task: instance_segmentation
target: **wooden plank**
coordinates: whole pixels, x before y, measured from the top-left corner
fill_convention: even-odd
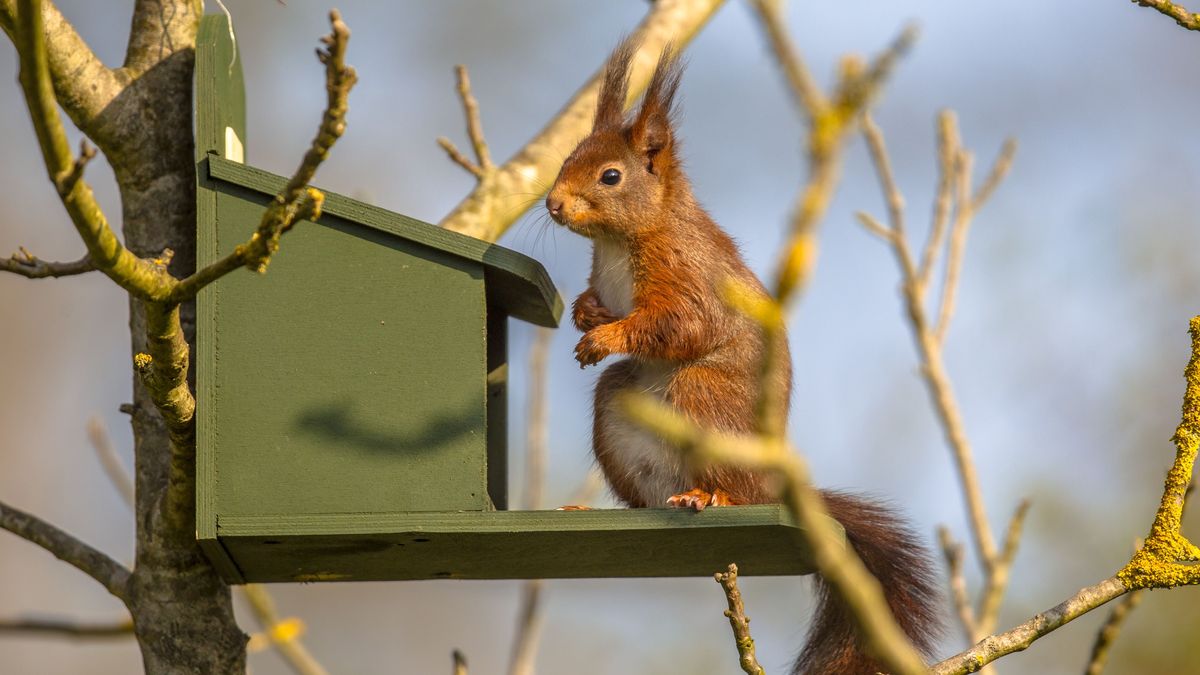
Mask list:
[[[509,315],[541,326],[556,327],[563,311],[563,301],[542,265],[533,259],[506,248],[451,231],[327,191],[324,212],[367,226],[452,255],[482,264],[486,270],[489,300],[504,309]],[[273,197],[285,184],[284,178],[256,168],[214,157],[208,164],[210,178],[228,182]],[[246,224],[247,235],[256,220]]]
[[[197,266],[202,267],[216,260],[218,253],[216,217],[217,197],[206,166],[210,154],[223,156],[227,153],[226,140],[232,135],[243,145],[245,140],[245,101],[242,66],[232,39],[228,19],[222,15],[210,15],[202,18],[197,37],[195,77],[197,188]],[[196,536],[200,545],[223,577],[238,582],[242,581],[240,571],[224,547],[217,540],[217,511],[215,502],[217,433],[212,378],[215,367],[216,285],[202,290],[197,300],[197,342],[195,352],[197,371]]]
[[[478,510],[488,508],[486,452],[486,312],[481,265],[325,213],[318,223],[298,223],[265,275],[233,273],[216,284],[216,318],[207,336],[216,346],[211,380],[206,380],[215,427],[215,506],[219,517],[281,513]],[[219,253],[227,253],[264,208],[265,195],[219,181],[217,213]]]
[[[615,509],[572,512],[550,511],[336,514],[307,517],[296,516],[221,518],[220,537],[240,563],[247,582],[446,579],[495,579],[708,576],[735,561],[744,575],[798,575],[812,572],[811,558],[782,506],[776,505],[711,508],[701,513],[672,509]]]
[[[487,440],[487,474],[488,492],[494,508],[503,510],[508,508],[508,430],[507,419],[509,411],[507,389],[509,383],[507,354],[508,344],[507,317],[490,303],[487,309],[487,367],[486,390]]]
[[[245,162],[246,124],[246,105],[242,67],[227,18],[219,13],[202,17],[197,37],[195,79],[196,132],[195,151],[198,162],[211,155],[238,162]]]

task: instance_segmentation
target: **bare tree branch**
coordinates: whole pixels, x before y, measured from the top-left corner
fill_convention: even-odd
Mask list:
[[[105,146],[109,140],[97,122],[103,111],[123,90],[129,78],[105,66],[59,11],[52,2],[44,1],[42,7],[42,20],[49,71],[56,98],[76,126]],[[0,0],[0,26],[16,45],[17,41],[16,0]]]
[[[545,480],[548,431],[547,366],[549,347],[554,331],[547,328],[538,328],[529,354],[529,391],[527,408],[528,414],[526,442],[526,455],[523,508],[527,510],[536,510],[542,507]],[[522,586],[521,598],[508,675],[534,675],[537,651],[541,631],[541,597],[544,586],[543,580],[527,580]]]
[[[487,144],[482,129],[478,103],[472,93],[467,67],[460,64],[455,67],[457,82],[457,89],[462,102],[468,135],[473,146],[477,163],[472,162],[463,156],[446,137],[439,138],[438,142],[454,160],[481,180],[495,169],[491,159]]]
[[[114,487],[127,505],[132,507],[135,501],[134,486],[132,478],[125,468],[113,445],[103,421],[97,416],[93,416],[87,422],[87,434],[105,473]]]
[[[1024,499],[1018,505],[1010,521],[1004,540],[1003,548],[985,575],[985,584],[980,596],[978,616],[978,631],[983,635],[990,634],[994,629],[998,619],[999,610],[1008,584],[1010,571],[1017,552],[1025,519],[1031,504],[1030,500]]]
[[[354,68],[345,64],[345,51],[351,33],[336,9],[330,12],[331,34],[321,39],[327,49],[316,52],[326,69],[326,107],[317,133],[299,165],[284,187],[264,213],[256,231],[246,243],[236,246],[233,252],[178,283],[170,298],[176,303],[192,298],[199,290],[233,270],[244,266],[259,272],[265,272],[271,257],[278,249],[280,237],[299,221],[319,219],[324,197],[323,193],[308,186],[317,170],[345,129],[345,117],[348,110],[348,93],[358,80]]]
[[[124,289],[141,298],[161,297],[173,284],[166,272],[127,250],[112,231],[89,186],[75,175],[82,170],[69,149],[52,88],[47,58],[40,0],[18,0],[16,42],[21,64],[19,77],[50,179],[59,190],[64,205],[84,243],[93,264]],[[69,181],[69,191],[63,192]]]
[[[20,637],[39,636],[79,639],[96,639],[129,638],[133,637],[133,625],[130,619],[101,623],[90,623],[77,620],[59,618],[28,617],[9,620],[0,620],[0,636],[7,634]]]
[[[0,271],[7,271],[31,279],[73,276],[96,270],[87,255],[78,260],[69,262],[53,262],[41,260],[27,251],[24,247],[20,247],[19,252],[6,259],[0,258]]]
[[[1006,632],[986,638],[971,648],[934,665],[930,670],[931,675],[961,675],[978,671],[984,666],[1005,655],[1028,648],[1034,642],[1065,624],[1126,593],[1127,589],[1115,576],[1083,589],[1070,598]]]
[[[1200,550],[1182,534],[1182,520],[1188,493],[1193,480],[1195,459],[1200,446],[1200,315],[1191,319],[1189,329],[1192,341],[1192,355],[1185,370],[1186,388],[1183,400],[1181,421],[1172,439],[1176,447],[1176,457],[1166,479],[1162,498],[1149,534],[1141,548],[1117,575],[1129,590],[1200,584]]]
[[[902,290],[910,323],[922,360],[922,372],[954,458],[962,487],[978,557],[988,573],[997,563],[996,542],[985,512],[980,485],[965,427],[943,362],[942,345],[929,321],[925,307],[925,276],[936,262],[937,250],[928,245],[919,268],[904,232],[903,217],[903,199],[895,181],[882,132],[868,116],[864,119],[863,130],[892,221],[891,228],[897,235],[889,239],[901,270]],[[952,115],[943,113],[939,120],[942,172],[954,167],[960,198],[971,198],[961,186],[969,184],[970,176],[961,163],[962,151],[952,152],[958,144]],[[931,242],[941,238],[939,226],[945,194],[940,193],[935,208],[934,227],[930,234]],[[974,212],[959,202],[958,228],[963,229]],[[943,173],[940,191],[944,193],[948,178]],[[957,275],[947,276],[947,284],[956,281]]]
[[[939,540],[947,565],[951,596],[960,624],[964,631],[964,635],[969,644],[977,642],[984,634],[979,632],[977,623],[971,603],[963,571],[964,550],[962,544],[954,540],[948,528],[942,526],[938,528]]]
[[[777,262],[773,286],[775,301],[779,307],[776,320],[762,322],[765,346],[759,373],[761,385],[757,405],[758,430],[765,434],[782,435],[786,422],[786,404],[778,387],[767,386],[773,373],[778,372],[784,331],[783,315],[813,274],[817,252],[817,229],[835,192],[840,176],[841,152],[847,138],[857,125],[860,115],[880,90],[894,63],[911,45],[916,38],[916,29],[909,27],[867,67],[855,59],[844,59],[841,75],[831,97],[832,103],[813,111],[808,134],[808,157],[809,175],[792,215],[788,237]],[[770,4],[759,4],[770,31],[781,31],[779,13],[770,9]],[[797,94],[810,105],[820,105],[810,91]],[[790,54],[780,54],[781,59],[799,59],[793,47]]]
[[[496,241],[529,205],[519,208],[529,195],[544,192],[560,168],[564,149],[573,147],[590,132],[600,81],[598,73],[582,87],[558,114],[543,129],[509,160],[492,171],[439,223],[443,227],[488,241]],[[630,100],[634,98],[645,88],[660,54],[667,43],[672,43],[676,49],[682,49],[722,4],[724,0],[660,0],[653,4],[648,14],[630,38],[641,44],[634,58],[630,78]]]
[[[1144,589],[1140,589],[1131,592],[1125,596],[1113,608],[1104,624],[1098,632],[1089,660],[1085,675],[1100,675],[1106,665],[1112,644],[1116,639],[1129,613],[1133,611],[1141,601],[1144,594]],[[1190,497],[1197,485],[1196,479],[1192,478],[1184,495],[1184,502],[1182,515],[1186,515],[1186,510],[1190,501]],[[1143,546],[1144,542],[1139,538],[1134,547],[1135,551]]]
[[[943,110],[938,115],[937,134],[939,178],[933,210],[931,227],[916,277],[923,294],[928,286],[937,258],[941,252],[953,202],[953,193],[957,179],[960,142],[956,116],[952,110]]]
[[[729,620],[739,655],[739,664],[742,670],[749,675],[765,675],[765,671],[759,663],[756,656],[754,642],[749,629],[750,618],[745,614],[743,601],[737,583],[738,566],[731,563],[725,573],[715,573],[714,578],[724,591],[729,608],[723,613]]]
[[[1169,0],[1131,0],[1137,5],[1154,9],[1174,19],[1179,26],[1189,30],[1200,30],[1200,13],[1191,13],[1181,6],[1175,4]]]
[[[1145,590],[1139,590],[1128,593],[1116,603],[1098,634],[1094,643],[1084,675],[1101,675],[1107,662],[1112,644],[1118,635],[1128,614],[1139,605],[1144,596]]]
[[[1126,593],[1148,588],[1170,588],[1175,586],[1200,584],[1200,550],[1183,536],[1181,529],[1184,510],[1193,479],[1195,461],[1200,448],[1200,315],[1190,320],[1191,355],[1184,372],[1186,383],[1180,422],[1173,438],[1176,448],[1175,460],[1167,476],[1161,501],[1148,537],[1126,566],[1113,577],[1080,591],[1070,598],[1007,632],[985,638],[973,647],[935,665],[930,672],[934,675],[958,675],[975,672],[1004,655],[1025,649],[1038,639],[1070,621]]]
[[[634,422],[654,432],[686,454],[689,461],[745,466],[767,471],[778,477],[782,500],[810,548],[817,571],[845,605],[864,638],[866,649],[895,675],[924,675],[927,671],[924,662],[895,620],[885,600],[881,586],[835,529],[820,496],[810,483],[806,466],[800,455],[778,438],[745,436],[700,429],[690,420],[650,395],[627,393],[621,398],[623,411]]]
[[[775,58],[789,84],[789,88],[801,111],[811,121],[816,119],[828,108],[828,101],[810,72],[801,54],[794,44],[788,32],[783,14],[784,4],[782,0],[752,0],[751,4],[755,10],[765,33]]]
[[[328,675],[328,672],[306,647],[300,639],[302,624],[296,619],[280,619],[273,600],[262,584],[247,584],[241,588],[257,620],[262,627],[270,644],[276,648],[296,675]]]
[[[127,601],[127,588],[130,571],[105,554],[67,533],[31,514],[18,510],[0,501],[0,527],[43,548],[58,558],[83,572],[103,585],[109,593],[123,601]]]

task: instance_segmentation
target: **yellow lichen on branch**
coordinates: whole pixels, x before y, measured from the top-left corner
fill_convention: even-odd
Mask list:
[[[1181,531],[1182,515],[1200,443],[1200,316],[1191,319],[1189,327],[1192,343],[1191,357],[1185,371],[1186,389],[1183,399],[1181,421],[1172,439],[1176,446],[1176,459],[1166,478],[1162,499],[1149,535],[1142,547],[1117,575],[1127,589],[1158,588],[1200,584],[1200,549],[1185,538]]]

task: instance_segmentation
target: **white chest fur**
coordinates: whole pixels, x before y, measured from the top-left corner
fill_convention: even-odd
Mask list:
[[[618,240],[598,238],[593,240],[593,281],[594,287],[603,305],[616,315],[623,318],[633,310],[634,283],[630,265],[628,246]]]
[[[651,507],[665,507],[668,498],[696,486],[690,484],[677,452],[665,444],[658,436],[627,419],[616,400],[609,398],[604,404],[603,422],[607,448],[615,465],[621,468],[625,475],[614,480],[631,486],[645,504]],[[639,364],[637,375],[630,389],[664,399],[671,369],[660,364]]]

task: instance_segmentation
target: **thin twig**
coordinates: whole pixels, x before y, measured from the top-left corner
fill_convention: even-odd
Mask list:
[[[782,501],[810,548],[817,571],[845,606],[863,638],[865,647],[892,673],[899,675],[923,675],[927,672],[924,662],[889,610],[882,588],[834,526],[821,498],[809,480],[806,466],[799,454],[779,439],[767,436],[745,436],[700,429],[689,419],[655,398],[646,394],[628,393],[621,398],[622,411],[634,422],[654,432],[686,454],[689,461],[756,468],[774,474],[779,480]]]
[[[447,138],[438,138],[439,143],[455,161],[482,180],[484,176],[494,170],[494,168],[483,132],[478,103],[472,92],[468,72],[465,65],[460,64],[455,66],[457,89],[463,106],[468,135],[473,147],[477,163],[467,160]]]
[[[133,507],[135,498],[134,483],[112,443],[111,439],[103,422],[98,416],[93,416],[87,422],[87,434],[105,473],[114,487],[127,505]]]
[[[538,328],[529,354],[529,383],[525,478],[523,506],[526,510],[541,509],[545,482],[548,429],[547,380],[547,367],[549,347],[554,332],[547,328]],[[509,668],[509,675],[532,675],[535,671],[538,644],[541,632],[542,616],[541,599],[544,583],[537,579],[526,581],[523,585]]]
[[[48,175],[85,246],[92,264],[124,289],[139,298],[159,298],[169,291],[173,281],[164,271],[126,249],[114,233],[87,183],[79,177],[86,159],[74,158],[69,147],[51,82],[46,49],[42,7],[40,0],[18,0],[16,43],[20,59],[20,80]]]
[[[807,142],[809,174],[792,214],[787,241],[781,250],[772,285],[774,300],[779,306],[779,321],[762,322],[764,347],[759,374],[760,387],[756,413],[759,433],[781,436],[786,424],[786,405],[782,388],[770,385],[774,374],[779,371],[785,327],[781,317],[808,283],[814,271],[818,245],[817,230],[835,193],[839,181],[842,150],[847,139],[857,126],[860,115],[881,90],[886,76],[900,55],[908,49],[915,37],[914,29],[906,28],[892,44],[884,50],[865,68],[852,59],[847,59],[831,98],[833,102],[810,120]],[[777,12],[764,21],[773,26],[781,20]]]
[[[1174,19],[1178,25],[1186,29],[1200,31],[1200,13],[1191,13],[1185,8],[1167,0],[1131,0],[1137,5],[1154,9]]]
[[[1096,636],[1084,675],[1101,675],[1107,663],[1111,647],[1119,633],[1128,614],[1140,604],[1145,591],[1139,590],[1128,593],[1115,604],[1107,619]]]
[[[933,331],[935,340],[939,346],[944,343],[955,308],[955,304],[968,233],[973,213],[971,209],[970,182],[973,169],[973,156],[969,151],[961,150],[957,159],[956,194],[957,211],[951,228],[945,270],[945,275],[937,320]]]
[[[0,620],[0,635],[10,634],[18,637],[40,636],[90,640],[95,639],[128,638],[133,636],[133,625],[131,619],[124,619],[119,621],[99,623],[90,623],[72,619],[37,617],[29,617],[10,620]]]
[[[977,672],[986,665],[1005,655],[1026,649],[1037,640],[1069,622],[1126,593],[1128,589],[1115,577],[1111,577],[1095,585],[1082,589],[1070,598],[1006,632],[988,637],[972,647],[933,666],[929,671],[931,675],[960,675]]]
[[[765,675],[765,671],[757,660],[754,642],[749,629],[750,619],[745,613],[741,594],[737,584],[738,567],[731,563],[725,573],[715,573],[714,578],[724,591],[729,608],[723,613],[729,620],[739,655],[739,664],[742,670],[749,675]]]
[[[947,566],[952,600],[967,642],[972,644],[978,641],[983,634],[979,632],[963,572],[964,547],[954,540],[948,528],[943,526],[938,528],[939,540]]]
[[[930,233],[927,239],[916,278],[924,294],[928,285],[938,257],[941,251],[953,201],[953,192],[957,177],[957,159],[960,149],[960,142],[956,116],[952,110],[944,110],[938,115],[937,134],[939,177],[933,211]]]
[[[437,137],[437,144],[446,152],[450,159],[474,175],[477,179],[482,180],[485,175],[484,171],[470,159],[461,153],[461,152],[448,137]]]
[[[40,518],[0,502],[0,529],[6,530],[43,548],[61,560],[80,570],[100,583],[112,595],[123,601],[127,600],[130,571],[107,555]]]
[[[955,163],[955,179],[957,210],[952,228],[943,293],[935,335],[939,343],[944,341],[954,310],[955,299],[965,248],[967,232],[974,217],[991,196],[1010,170],[1017,146],[1016,141],[1010,138],[1005,141],[986,178],[979,188],[972,194],[970,184],[973,167],[973,156],[959,147]]]
[[[328,671],[315,658],[300,639],[303,632],[303,623],[294,618],[280,619],[273,600],[264,587],[259,584],[247,584],[241,588],[245,597],[270,644],[275,647],[294,672],[298,675],[328,675]]]
[[[317,170],[345,130],[349,91],[357,81],[356,71],[345,63],[345,53],[351,33],[336,9],[330,12],[331,34],[320,38],[326,48],[317,50],[318,58],[325,67],[327,101],[319,128],[300,164],[263,214],[257,229],[247,242],[238,245],[228,255],[178,282],[171,294],[172,301],[179,302],[192,298],[204,287],[235,269],[246,267],[261,273],[265,271],[273,254],[278,251],[280,238],[298,222],[305,220],[315,220],[320,217],[325,194],[309,186]]]
[[[996,559],[996,544],[985,510],[978,476],[962,418],[943,362],[942,347],[929,323],[925,307],[925,288],[919,277],[920,273],[906,236],[892,238],[892,248],[901,269],[902,291],[915,341],[921,354],[923,375],[955,461],[971,525],[971,530],[979,560],[989,569]],[[886,159],[888,155],[882,131],[873,124],[862,127],[878,173],[881,187],[891,212],[896,204],[895,194],[899,192]]]
[[[751,5],[755,9],[766,35],[774,56],[789,84],[789,88],[799,107],[809,120],[817,119],[828,107],[828,102],[805,63],[801,54],[790,37],[783,14],[784,6],[782,0],[752,0]]]
[[[990,634],[995,628],[1002,601],[1008,585],[1012,565],[1016,555],[1026,516],[1031,505],[1030,499],[1023,499],[1018,505],[1011,519],[1005,535],[1003,546],[1000,553],[985,575],[985,584],[980,596],[978,616],[978,632],[982,635]]]
[[[1140,603],[1145,591],[1140,589],[1127,594],[1115,605],[1096,637],[1086,670],[1084,675],[1101,675],[1106,664],[1111,650],[1112,643],[1116,640],[1128,616]],[[1187,507],[1190,502],[1190,496],[1198,484],[1194,477],[1185,492],[1185,498],[1182,515],[1186,515]],[[1143,545],[1143,541],[1139,538],[1134,547],[1135,551]]]
[[[1038,639],[1068,622],[1126,593],[1149,588],[1169,588],[1182,585],[1200,585],[1200,550],[1183,536],[1181,529],[1187,498],[1194,484],[1193,475],[1196,458],[1200,448],[1200,315],[1190,320],[1191,354],[1184,372],[1186,384],[1180,422],[1173,438],[1176,448],[1175,460],[1165,480],[1162,498],[1149,535],[1127,564],[1115,576],[1080,591],[1066,601],[1006,632],[986,638],[971,648],[937,664],[929,671],[934,675],[958,675],[977,671],[1001,656],[1025,649]]]
[[[24,247],[20,247],[19,252],[6,259],[0,257],[0,271],[6,271],[31,279],[67,277],[86,273],[96,270],[89,257],[86,253],[81,259],[69,262],[54,262],[41,260],[27,251]]]

